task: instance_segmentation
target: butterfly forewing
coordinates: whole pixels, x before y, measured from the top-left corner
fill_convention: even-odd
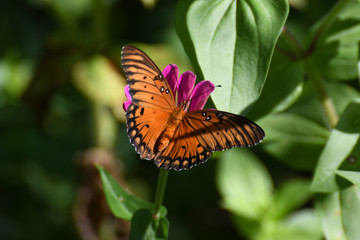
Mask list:
[[[151,59],[142,51],[132,46],[127,45],[123,47],[122,54],[122,63],[130,89],[130,93],[132,100],[132,102],[140,106],[153,108],[168,112],[172,112],[175,107],[175,102],[172,91],[162,73]]]

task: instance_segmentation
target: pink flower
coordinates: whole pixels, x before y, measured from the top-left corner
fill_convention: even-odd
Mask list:
[[[181,103],[185,100],[191,100],[189,111],[199,110],[203,109],[204,106],[210,95],[214,90],[214,84],[211,82],[206,80],[199,82],[195,87],[196,75],[190,71],[184,72],[178,79],[179,71],[177,66],[173,64],[169,64],[163,71],[163,74],[167,80],[168,83],[173,93],[174,97],[176,96],[176,91],[178,91],[178,103]],[[130,94],[129,89],[129,85],[125,85],[125,94],[128,100],[123,103],[123,107],[126,112],[128,106],[132,103]]]

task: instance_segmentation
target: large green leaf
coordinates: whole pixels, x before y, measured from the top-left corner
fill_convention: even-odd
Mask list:
[[[177,20],[178,31],[186,49],[195,66],[199,64],[205,79],[210,80],[216,84],[221,84],[222,88],[217,89],[211,96],[216,106],[221,107],[221,109],[238,113],[251,106],[258,98],[264,84],[274,47],[288,14],[288,2],[284,0],[270,0],[266,1],[258,0],[220,0],[206,1],[197,0],[193,1],[182,1]],[[186,24],[187,29],[181,26]]]
[[[272,115],[262,119],[258,122],[263,128],[267,135],[267,136],[262,144],[263,149],[271,155],[288,165],[299,169],[308,170],[312,170],[315,166],[318,158],[325,144],[329,134],[328,130],[322,126],[306,118],[290,113],[282,113],[280,114]]]
[[[335,129],[334,128],[318,162],[313,180],[311,190],[317,192],[332,192],[341,188],[341,184],[336,177],[336,171],[351,152],[352,152],[358,141],[360,136],[360,100],[356,100],[348,106],[341,117],[339,122]]]
[[[302,63],[298,61],[292,61],[279,53],[275,52],[270,67],[268,76],[261,95],[255,105],[250,111],[247,116],[251,119],[254,120],[270,113],[280,112],[286,110],[300,95],[302,91],[303,83],[305,76],[304,68]]]
[[[313,57],[314,62],[323,75],[330,79],[346,80],[356,78],[358,75],[357,66],[359,47],[358,43],[360,38],[360,14],[359,16],[360,8],[360,2],[356,0],[351,0],[336,17],[335,19],[322,35],[317,44]]]
[[[254,219],[262,215],[264,210],[268,208],[271,203],[272,181],[266,169],[255,155],[248,150],[244,149],[234,149],[220,155],[218,163],[219,165],[217,169],[217,177],[216,177],[218,189],[222,196],[224,208],[235,214]]]
[[[107,202],[113,214],[117,217],[128,220],[130,221],[135,213],[140,209],[147,209],[151,212],[154,208],[154,205],[151,203],[138,198],[126,192],[110,174],[100,166],[98,166],[102,182],[103,188]],[[165,217],[167,212],[166,208],[162,206],[160,213],[160,217]]]

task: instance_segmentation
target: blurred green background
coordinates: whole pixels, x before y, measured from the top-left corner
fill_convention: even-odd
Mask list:
[[[1,183],[0,226],[0,239],[81,239],[94,239],[94,232],[99,232],[103,239],[112,239],[116,232],[126,238],[127,224],[123,222],[114,222],[99,189],[100,181],[91,163],[97,162],[107,167],[131,192],[149,201],[153,200],[158,170],[152,162],[140,160],[127,138],[122,103],[125,99],[123,91],[126,81],[122,72],[120,58],[123,44],[135,44],[149,55],[161,69],[171,62],[177,64],[182,72],[193,69],[184,52],[176,32],[174,20],[175,16],[176,0],[18,0],[7,0],[1,2],[0,13],[0,178]],[[228,212],[224,211],[219,205],[220,198],[214,180],[216,161],[211,159],[208,163],[185,172],[170,172],[164,203],[168,210],[168,218],[170,222],[170,239],[239,239]],[[293,0],[288,23],[299,37],[330,8],[335,1],[321,0],[315,1]],[[310,172],[293,170],[264,154],[265,163],[276,185],[286,179],[311,176]]]

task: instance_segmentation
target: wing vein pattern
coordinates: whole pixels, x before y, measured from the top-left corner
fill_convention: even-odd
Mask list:
[[[152,60],[142,51],[130,45],[123,46],[122,57],[122,63],[129,86],[132,102],[142,107],[154,108],[161,111],[172,112],[175,107],[175,103],[172,91],[162,73]]]

